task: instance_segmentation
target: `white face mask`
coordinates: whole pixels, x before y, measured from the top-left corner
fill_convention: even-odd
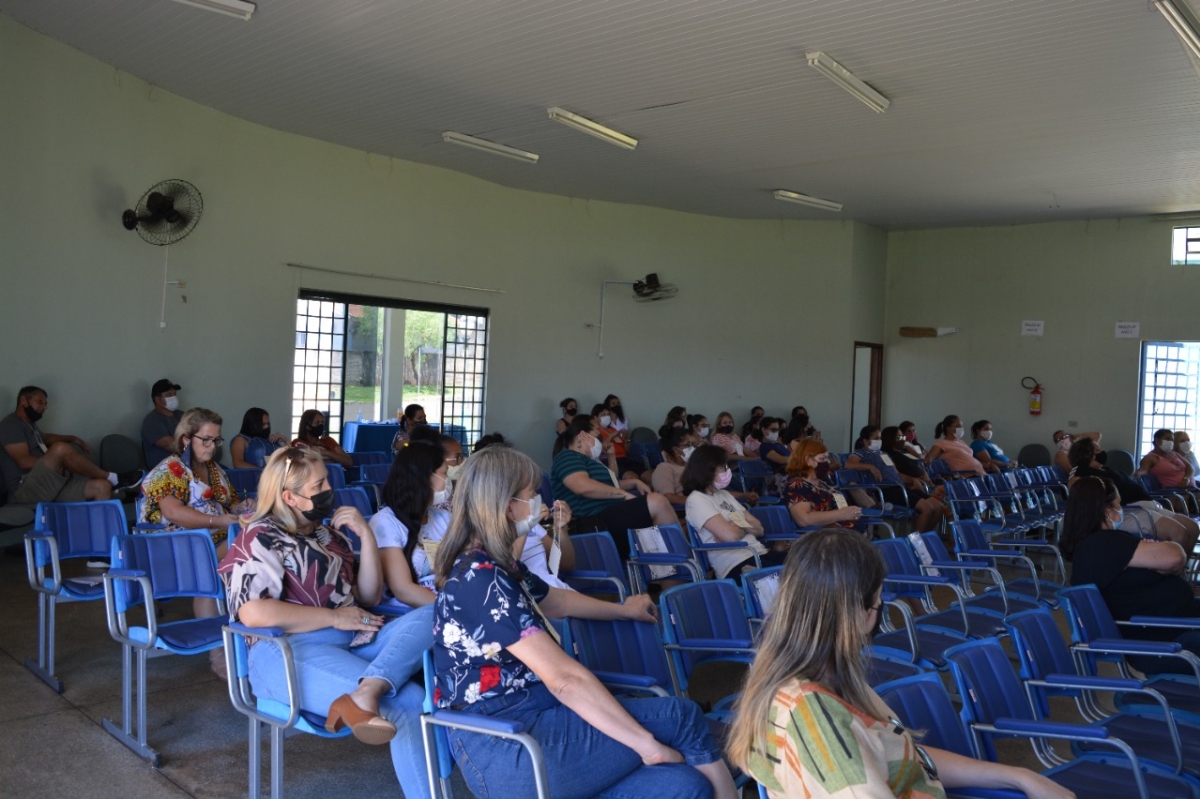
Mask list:
[[[772,442],[777,442],[779,438],[779,431],[771,431],[764,434],[765,440]]]
[[[993,436],[993,430],[985,430],[980,433],[980,439],[984,441],[990,441]]]
[[[1179,442],[1178,448],[1179,452],[1183,454],[1190,454],[1192,446],[1190,441]]]
[[[707,438],[711,429],[707,426],[699,427],[698,433],[701,438]]]
[[[539,523],[540,519],[542,504],[541,496],[536,496],[529,500],[522,500],[514,498],[517,501],[528,503],[530,510],[529,517],[515,522],[516,531],[518,538],[528,536],[532,531],[533,527]]]
[[[450,493],[449,489],[443,477],[443,488],[440,490],[435,490],[432,502],[435,506],[444,504],[449,499]]]
[[[603,451],[603,447],[602,443],[598,437],[594,437],[590,452],[592,459],[599,459]]]
[[[597,418],[600,426],[605,428],[610,426],[611,422],[611,417],[607,415],[603,415]]]
[[[882,446],[882,439],[876,439],[868,441],[868,449],[871,451],[877,451],[881,450]]]
[[[1161,442],[1159,446],[1165,452],[1171,452],[1174,448],[1174,442],[1171,440],[1166,440]]]
[[[466,463],[460,463],[458,464],[447,467],[447,479],[452,483],[457,482]]]
[[[178,409],[179,402],[177,396],[164,397],[164,405],[167,410],[173,412]]]
[[[1065,436],[1058,441],[1056,446],[1059,451],[1066,452],[1070,450],[1072,442],[1071,438],[1069,436]]]
[[[682,458],[685,463],[687,462],[695,450],[695,446],[689,446],[682,449]]]
[[[955,438],[960,439],[964,438],[964,428],[961,426],[959,426],[954,429],[954,434]]]

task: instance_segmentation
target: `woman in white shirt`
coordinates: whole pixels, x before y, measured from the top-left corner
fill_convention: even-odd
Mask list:
[[[686,497],[686,521],[697,531],[702,543],[743,543],[745,547],[708,551],[707,556],[717,579],[732,579],[739,583],[744,572],[755,568],[754,554],[758,555],[762,566],[781,565],[787,553],[767,550],[759,540],[765,534],[761,522],[747,511],[727,489],[732,476],[726,451],[716,445],[703,445],[696,448],[688,460],[681,480]]]

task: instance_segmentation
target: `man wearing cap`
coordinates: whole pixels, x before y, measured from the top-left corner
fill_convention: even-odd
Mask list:
[[[182,388],[167,378],[156,380],[152,387],[151,396],[154,406],[153,410],[147,414],[142,423],[141,436],[147,467],[152,468],[171,455],[176,427],[184,414],[178,408],[177,392]]]

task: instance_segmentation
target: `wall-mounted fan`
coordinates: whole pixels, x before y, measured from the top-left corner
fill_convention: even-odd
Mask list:
[[[633,282],[634,299],[640,302],[650,302],[663,300],[675,296],[678,292],[678,287],[673,284],[660,282],[657,273],[650,273],[641,280]]]
[[[185,180],[171,179],[155,185],[142,196],[135,209],[126,209],[122,215],[122,224],[128,230],[136,230],[143,240],[158,246],[165,246],[176,243],[188,235],[195,227],[203,214],[203,201],[199,189]]]

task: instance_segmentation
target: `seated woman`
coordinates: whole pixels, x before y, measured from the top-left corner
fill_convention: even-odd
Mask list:
[[[860,430],[860,447],[850,454],[845,467],[862,470],[863,466],[870,467],[870,471],[876,482],[891,483],[881,488],[885,502],[900,505],[905,504],[916,512],[914,523],[916,532],[935,530],[942,514],[942,506],[911,478],[907,483],[896,467],[895,462],[890,455],[882,451],[883,439],[880,427],[868,424]],[[893,427],[893,442],[897,432]]]
[[[383,569],[373,530],[353,507],[334,508],[325,465],[314,450],[289,448],[272,454],[260,479],[258,508],[217,569],[225,582],[231,620],[255,627],[277,627],[288,633],[303,710],[326,716],[330,732],[349,726],[358,740],[371,744],[390,743],[393,766],[405,797],[430,797],[419,721],[425,691],[409,679],[421,670],[423,654],[432,644],[433,607],[422,607],[389,621],[365,609],[379,603],[384,587]],[[288,690],[281,650],[273,640],[259,640],[249,647],[249,678],[256,696],[287,702]],[[350,528],[361,540],[361,550],[357,559],[342,528]],[[332,515],[331,528],[319,523]]]
[[[556,438],[561,435],[574,417],[578,412],[578,402],[573,398],[568,397],[559,402],[560,414],[556,421]]]
[[[689,700],[674,698],[614,698],[591,672],[563,652],[543,614],[598,619],[625,619],[653,624],[656,620],[651,600],[646,595],[632,596],[620,605],[553,588],[523,568],[516,555],[527,532],[535,525],[540,469],[530,458],[509,447],[490,447],[468,459],[449,531],[439,550],[435,567],[440,594],[435,604],[434,647],[437,707],[520,722],[541,746],[552,795],[557,799],[579,799],[596,796],[733,798],[738,795],[700,709]],[[473,794],[497,798],[530,796],[531,768],[526,750],[516,742],[453,729],[447,730],[451,749]]]
[[[1194,488],[1194,473],[1187,460],[1174,450],[1174,433],[1164,428],[1155,432],[1153,440],[1154,448],[1142,460],[1134,475],[1139,476],[1148,474],[1154,476],[1164,489],[1177,489],[1188,491]],[[1175,509],[1184,512],[1186,508],[1177,505]],[[1176,499],[1173,504],[1181,501]]]
[[[624,479],[644,479],[642,473],[645,469],[645,465],[628,457],[626,432],[615,426],[616,419],[612,411],[602,404],[596,404],[592,410],[592,417],[595,421],[600,435],[605,452],[611,452],[616,462],[616,472]]]
[[[849,505],[842,493],[821,481],[816,474],[823,463],[828,469],[829,457],[827,446],[814,439],[802,439],[792,453],[787,468],[789,478],[785,494],[790,516],[799,527],[837,526],[851,529],[863,513],[860,507]]]
[[[947,787],[1011,788],[1038,799],[1070,799],[1074,794],[1030,770],[977,760],[931,747],[921,746],[869,685],[861,653],[879,620],[885,566],[878,552],[861,537],[830,529],[804,535],[792,548],[781,573],[774,608],[761,629],[756,655],[744,681],[726,747],[731,762],[759,781],[772,799],[808,797],[945,797]]]
[[[1200,470],[1200,462],[1198,462],[1188,433],[1184,431],[1175,431],[1174,436],[1174,451],[1181,455],[1188,463],[1192,470],[1194,477]]]
[[[624,413],[621,401],[617,395],[613,394],[609,394],[605,398],[603,402],[604,409],[608,411],[612,417],[612,427],[620,432],[625,433],[630,429],[630,425]]]
[[[1069,474],[1072,468],[1070,461],[1069,454],[1074,442],[1086,437],[1091,439],[1099,447],[1102,435],[1099,431],[1089,432],[1083,432],[1073,435],[1057,429],[1052,435],[1052,439],[1055,446],[1055,450],[1053,458],[1053,464],[1061,469],[1064,474]]]
[[[715,445],[702,445],[696,449],[688,461],[682,479],[686,502],[686,520],[697,532],[703,543],[745,543],[749,549],[714,550],[706,553],[717,580],[728,578],[740,584],[743,572],[756,568],[752,552],[758,555],[762,566],[782,565],[785,553],[767,550],[759,540],[764,534],[762,523],[746,511],[727,489],[732,477],[728,464],[728,452]]]
[[[942,459],[952,471],[967,472],[979,477],[985,474],[983,464],[975,458],[970,446],[963,442],[964,428],[960,418],[954,415],[950,415],[938,424],[936,433],[938,437],[925,456],[925,463],[928,467],[933,460]]]
[[[915,424],[907,420],[902,422],[898,427],[905,441],[904,447],[907,452],[918,458],[923,458],[925,454],[925,449],[918,439]]]
[[[442,449],[438,444],[421,441],[411,441],[396,454],[382,491],[380,509],[370,520],[383,570],[388,603],[413,608],[431,604],[434,598],[432,557],[446,531],[450,516],[448,511],[437,506],[449,498],[447,470]]]
[[[653,491],[639,479],[629,478],[618,481],[610,470],[597,459],[603,451],[599,430],[589,415],[577,415],[564,435],[563,447],[552,463],[551,478],[554,496],[570,505],[578,530],[603,530],[611,533],[622,560],[629,559],[629,548],[626,531],[656,525],[677,523],[677,517],[666,497]]]
[[[397,453],[411,435],[414,430],[427,424],[425,411],[422,406],[415,404],[409,404],[404,409],[399,421],[399,429],[393,439],[392,450]]]
[[[687,427],[693,434],[696,440],[697,445],[711,443],[709,439],[709,435],[711,431],[707,417],[701,414],[694,414],[686,416]]]
[[[272,431],[269,414],[264,409],[255,407],[247,410],[244,415],[240,431],[230,442],[230,453],[234,468],[263,468],[268,457],[276,450],[288,446],[286,436],[280,431]]]
[[[673,506],[682,506],[687,502],[682,485],[682,476],[688,460],[696,449],[692,434],[683,427],[674,427],[668,429],[659,442],[663,461],[656,466],[652,474],[651,486],[654,491],[665,496]]]
[[[664,435],[664,430],[673,427],[688,427],[687,419],[688,415],[685,407],[681,406],[673,406],[669,411],[663,424],[659,431],[660,438]]]
[[[971,429],[972,439],[970,448],[975,458],[980,461],[986,471],[996,473],[1009,469],[1017,468],[1019,464],[1005,455],[1002,449],[992,442],[993,432],[993,425],[988,420],[980,420],[973,424]]]
[[[803,417],[804,421],[801,432],[801,437],[806,438],[812,438],[821,441],[823,440],[822,433],[812,425],[811,420],[806,408],[801,405],[793,407],[791,414],[792,418]]]
[[[730,412],[721,412],[717,418],[716,432],[712,437],[712,444],[721,448],[725,451],[731,460],[757,460],[759,456],[746,451],[743,441],[735,432],[734,420]]]
[[[1101,463],[1099,459],[1102,454],[1097,444],[1089,437],[1075,438],[1069,454],[1071,466],[1068,481],[1068,489],[1073,488],[1079,480],[1088,477],[1096,477],[1111,481],[1118,491],[1122,506],[1128,510],[1120,527],[1127,532],[1151,534],[1162,540],[1174,541],[1182,546],[1186,552],[1191,552],[1200,536],[1200,526],[1188,516],[1165,509],[1148,494],[1140,483]]]
[[[1169,541],[1150,541],[1119,529],[1124,517],[1116,487],[1112,482],[1090,476],[1078,480],[1067,496],[1060,547],[1064,556],[1072,561],[1071,585],[1096,584],[1115,620],[1128,620],[1135,615],[1200,618],[1200,609],[1188,580],[1182,577],[1188,556],[1179,544]],[[1200,655],[1200,632],[1163,628],[1122,626],[1124,637],[1146,640],[1176,641],[1189,651]],[[1128,655],[1129,662],[1144,673],[1179,672],[1193,674],[1190,665],[1176,659]]]
[[[741,436],[744,444],[747,451],[757,453],[761,438],[760,426],[762,421],[765,416],[765,410],[760,406],[755,406],[751,410],[749,419],[742,425],[741,432]]]
[[[339,464],[345,468],[350,468],[353,464],[350,455],[330,436],[326,434],[325,423],[325,418],[321,411],[314,409],[308,409],[302,414],[299,426],[299,436],[291,442],[292,447],[313,449],[323,461],[331,461]]]
[[[759,428],[762,438],[758,448],[759,458],[771,465],[776,474],[784,474],[791,455],[790,447],[780,441],[782,420],[774,417],[763,417]]]
[[[931,480],[920,457],[913,455],[906,445],[907,440],[898,427],[886,427],[881,430],[882,452],[889,456],[906,489],[922,491],[934,499],[939,505],[940,512],[945,513],[942,503],[945,493],[945,487],[935,485]]]

